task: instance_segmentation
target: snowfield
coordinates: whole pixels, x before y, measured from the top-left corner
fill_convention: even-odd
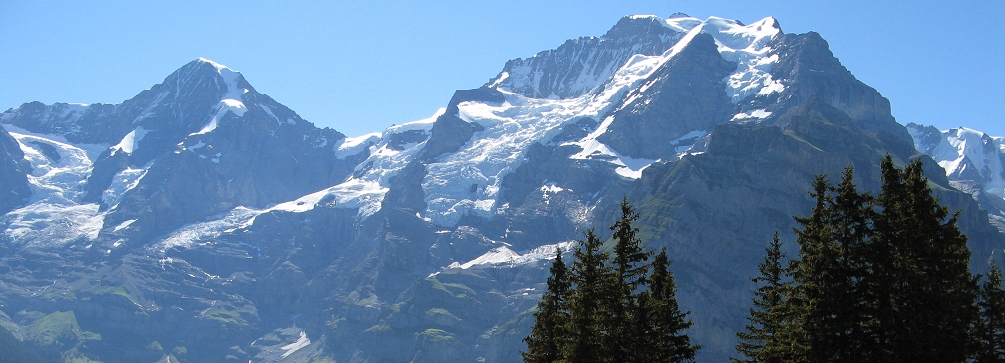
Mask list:
[[[769,72],[778,59],[770,47],[771,40],[781,32],[774,18],[766,18],[747,26],[733,20],[714,17],[704,20],[688,17],[673,17],[668,19],[656,18],[667,27],[681,34],[677,43],[658,56],[633,55],[619,68],[581,75],[574,86],[588,91],[577,97],[564,99],[528,97],[500,89],[506,101],[499,103],[469,101],[460,103],[454,116],[484,128],[458,150],[425,165],[426,173],[421,183],[427,208],[418,216],[440,226],[452,227],[465,215],[488,217],[505,212],[507,205],[499,203],[503,179],[525,162],[527,150],[534,144],[548,144],[568,124],[588,117],[600,125],[584,138],[562,144],[580,148],[571,159],[603,161],[612,165],[616,174],[624,178],[638,179],[646,168],[659,161],[626,157],[598,140],[614,120],[612,115],[618,105],[628,104],[653,83],[645,83],[661,66],[676,56],[700,33],[712,34],[721,56],[738,64],[737,69],[725,79],[727,96],[735,103],[751,95],[783,91],[784,85],[770,77]],[[356,208],[361,219],[377,213],[389,188],[390,180],[408,165],[425,145],[425,141],[392,147],[389,143],[393,136],[407,132],[429,133],[436,119],[444,115],[446,109],[441,109],[429,118],[387,128],[382,132],[344,139],[334,145],[321,144],[344,157],[367,150],[369,155],[348,179],[334,186],[270,208],[256,210],[238,207],[209,221],[186,226],[167,236],[155,246],[161,249],[203,241],[252,223],[257,216],[270,211],[304,212],[329,195],[336,208]],[[80,187],[89,174],[95,156],[108,146],[73,146],[57,139],[24,134],[16,135],[36,171],[30,178],[35,191],[31,205],[8,214],[12,222],[6,233],[24,241],[60,245],[70,240],[49,240],[44,237],[55,234],[93,240],[102,227],[103,213],[99,213],[97,204],[80,204]],[[240,117],[248,110],[242,99],[249,90],[238,86],[241,74],[213,61],[201,59],[215,67],[226,87],[213,116],[194,136],[211,132],[228,112]],[[151,165],[124,169],[114,177],[112,185],[102,196],[102,201],[113,209],[124,193],[137,185]],[[149,130],[138,127],[111,148],[116,152],[133,153]],[[31,145],[32,140],[54,145],[65,158],[53,163]],[[683,155],[695,140],[706,135],[707,130],[695,130],[682,137],[671,141]],[[733,121],[757,120],[771,115],[765,109],[734,115]],[[77,112],[87,106],[72,105],[66,112]],[[502,73],[495,84],[516,75]],[[998,194],[1005,194],[1004,180],[998,187]],[[204,144],[197,143],[187,148],[195,151]],[[129,225],[118,225],[115,230],[124,229]],[[273,110],[264,108],[274,118]]]

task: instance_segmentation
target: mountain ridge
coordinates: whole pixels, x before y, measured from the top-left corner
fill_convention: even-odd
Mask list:
[[[585,228],[605,228],[625,195],[638,205],[648,249],[668,247],[681,290],[681,304],[695,322],[690,336],[704,347],[698,361],[719,361],[729,356],[753,289],[749,281],[773,230],[791,242],[792,216],[807,215],[811,206],[806,192],[814,174],[839,174],[848,164],[856,167],[856,183],[868,189],[878,185],[878,158],[890,153],[899,164],[920,157],[943,201],[960,212],[960,228],[971,234],[974,270],[1005,244],[994,224],[993,194],[965,194],[957,177],[939,168],[943,160],[917,151],[918,140],[941,140],[943,134],[911,132],[891,116],[889,100],[854,77],[837,59],[819,34],[784,34],[774,17],[749,24],[713,17],[703,20],[676,14],[670,17],[624,17],[603,36],[578,38],[531,58],[509,61],[497,76],[478,89],[459,91],[431,118],[388,127],[383,132],[353,137],[314,126],[268,96],[258,93],[240,74],[209,60],[194,59],[157,85],[118,105],[27,104],[0,114],[0,121],[25,155],[0,154],[2,165],[21,165],[31,196],[2,217],[6,226],[0,242],[0,323],[10,330],[46,331],[61,337],[55,345],[28,338],[25,343],[46,357],[84,357],[99,361],[202,361],[307,362],[317,359],[360,362],[517,361],[530,325],[530,312],[543,290],[550,255],[557,247],[568,253]],[[170,322],[161,329],[149,329],[156,322]]]

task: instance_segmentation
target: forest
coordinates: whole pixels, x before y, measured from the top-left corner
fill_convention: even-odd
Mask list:
[[[816,177],[809,195],[816,201],[809,217],[795,216],[798,256],[788,259],[777,231],[766,248],[764,261],[759,264],[759,275],[750,279],[756,286],[746,326],[739,333],[733,362],[1005,362],[1005,295],[1000,268],[992,262],[985,277],[969,271],[970,254],[965,237],[956,226],[956,215],[940,204],[923,173],[920,159],[898,169],[889,155],[881,161],[882,185],[877,195],[859,191],[853,183],[854,170],[849,166],[835,185],[824,174]],[[586,231],[574,252],[571,267],[563,261],[561,251],[557,251],[543,295],[534,313],[535,323],[525,342],[524,362],[692,362],[700,346],[692,343],[686,332],[693,325],[676,301],[677,289],[665,248],[658,253],[646,251],[638,229],[631,225],[640,217],[626,198],[621,204],[621,218],[610,226],[612,243],[605,245],[593,229]]]

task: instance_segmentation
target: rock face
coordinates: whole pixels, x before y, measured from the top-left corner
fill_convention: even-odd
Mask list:
[[[836,175],[852,164],[859,187],[874,190],[879,184],[879,160],[889,153],[899,164],[920,157],[943,203],[960,212],[959,225],[969,236],[975,271],[1004,243],[997,224],[1005,203],[998,194],[993,163],[977,161],[970,151],[941,154],[932,150],[970,137],[912,126],[910,133],[891,116],[889,102],[843,67],[818,34],[784,34],[773,17],[747,25],[723,18],[696,19],[679,14],[666,19],[649,16],[625,17],[601,38],[579,38],[531,58],[512,60],[485,87],[457,92],[435,116],[355,138],[315,126],[252,87],[239,73],[207,60],[194,60],[146,91],[119,105],[27,104],[0,114],[0,122],[12,132],[0,134],[0,182],[22,187],[5,212],[0,243],[0,324],[42,357],[53,361],[308,362],[371,362],[518,361],[556,249],[570,253],[584,230],[596,227],[601,237],[616,216],[618,203],[627,196],[644,216],[640,225],[648,249],[668,248],[680,289],[679,300],[696,324],[688,333],[702,347],[698,361],[722,361],[732,354],[736,331],[743,326],[754,287],[749,281],[773,232],[780,231],[791,256],[795,254],[792,217],[811,213],[810,184],[816,174]],[[982,155],[992,155],[998,139],[980,136]]]
[[[726,94],[726,85],[721,80],[729,76],[738,65],[722,58],[717,49],[714,38],[705,32],[696,36],[669,61],[664,64],[645,81],[645,86],[629,94],[625,101],[612,116],[614,121],[608,129],[598,140],[631,157],[647,159],[672,159],[677,155],[676,144],[665,141],[678,139],[695,130],[710,130],[716,125],[730,120],[733,106]]]
[[[0,212],[5,213],[16,207],[20,206],[27,202],[31,195],[31,191],[27,179],[27,175],[31,170],[30,166],[26,160],[18,142],[5,130],[0,130],[0,191]]]
[[[660,55],[678,41],[684,32],[669,26],[661,18],[650,16],[638,16],[623,18],[602,37],[583,37],[568,41],[556,49],[541,52],[528,59],[515,59],[506,63],[501,73],[486,84],[490,87],[536,98],[573,98],[592,91],[605,82],[632,57],[637,55],[650,56]]]

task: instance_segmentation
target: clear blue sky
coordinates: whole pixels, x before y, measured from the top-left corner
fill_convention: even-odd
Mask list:
[[[242,72],[252,85],[319,126],[328,126],[352,136],[381,130],[390,125],[427,117],[447,102],[454,90],[476,88],[498,73],[507,59],[530,56],[578,36],[601,35],[625,14],[653,14],[664,16],[679,11],[701,18],[717,16],[751,22],[774,15],[787,33],[819,32],[829,41],[832,51],[858,77],[891,100],[894,114],[901,123],[932,124],[942,129],[963,125],[1005,137],[1005,0],[944,1],[668,1],[352,1],[23,1],[0,0],[0,110],[34,100],[45,102],[118,103],[159,82],[177,68],[198,57],[209,58]]]

